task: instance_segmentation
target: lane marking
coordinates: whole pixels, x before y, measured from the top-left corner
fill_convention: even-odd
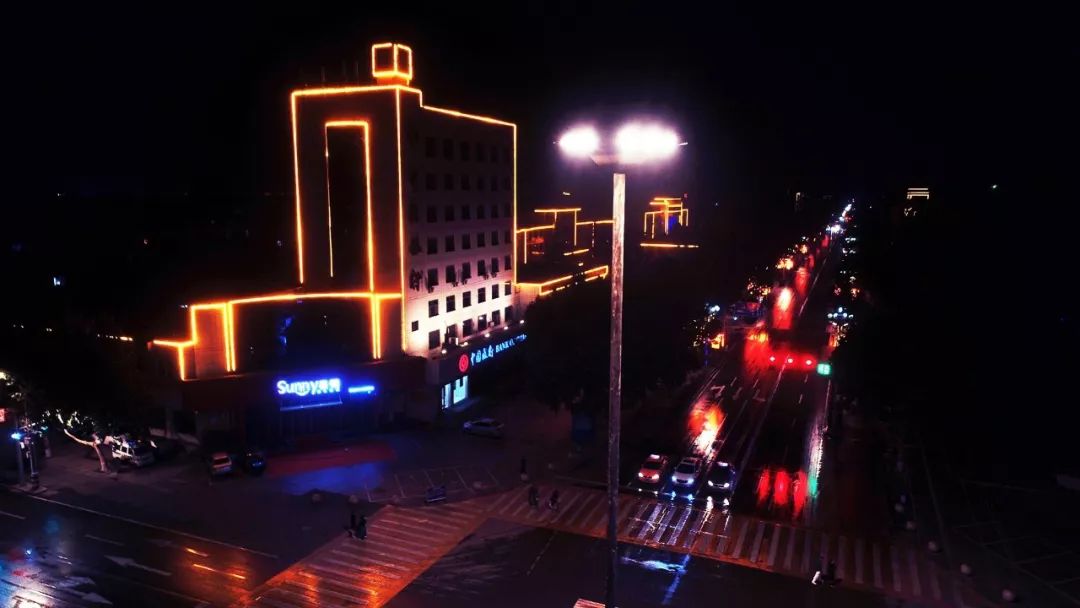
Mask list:
[[[771,568],[774,566],[781,533],[783,529],[780,525],[774,525],[773,531],[773,535],[771,540],[767,562],[767,565]]]
[[[880,589],[884,589],[883,578],[882,576],[880,548],[877,543],[873,543],[872,547],[873,563],[874,586]]]
[[[784,568],[791,571],[794,554],[795,544],[795,540],[799,529],[794,527],[790,528],[790,534],[784,562]]]
[[[800,393],[797,404],[802,404],[804,397],[804,395]]]
[[[751,388],[755,389],[757,388],[759,383],[760,383],[760,378],[756,378],[754,383]]]
[[[273,554],[194,534],[140,521],[122,516],[107,513],[35,495],[26,494],[27,498],[57,505],[107,518],[177,535],[202,541],[277,560],[279,556]]]
[[[745,541],[746,533],[749,527],[749,520],[742,520],[740,529],[735,547],[731,557],[738,558],[741,553],[744,542]]]
[[[863,584],[864,580],[863,574],[864,570],[863,564],[864,554],[864,539],[858,538],[855,545],[855,582],[858,584]]]
[[[125,546],[124,543],[100,537],[90,534],[83,535],[87,538],[95,540],[116,546]]]
[[[916,557],[913,549],[908,549],[908,563],[911,575],[913,591],[916,596],[921,595],[921,585],[916,561]]]
[[[664,534],[669,530],[669,525],[677,511],[677,507],[673,507],[668,510],[658,524],[654,533],[650,539],[654,542],[659,543]]]
[[[24,516],[4,511],[0,511],[0,515],[2,515],[13,518],[21,520],[25,520],[27,518]]]
[[[810,375],[808,372],[804,378],[804,384],[807,383],[808,379],[809,379]]]
[[[765,529],[765,525],[764,522],[758,522],[754,540],[751,549],[750,553],[748,556],[749,561],[757,562],[762,542]]]

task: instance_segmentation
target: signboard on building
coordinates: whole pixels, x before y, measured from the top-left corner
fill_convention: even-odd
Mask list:
[[[526,340],[527,335],[523,333],[496,343],[481,347],[469,354],[469,366],[474,366],[490,359],[510,349]]]

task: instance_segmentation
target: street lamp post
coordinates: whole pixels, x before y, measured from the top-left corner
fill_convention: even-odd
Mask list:
[[[622,328],[624,280],[623,276],[625,227],[625,174],[620,167],[641,164],[670,157],[681,144],[673,131],[659,126],[633,123],[620,128],[614,139],[614,153],[601,153],[600,138],[594,129],[587,127],[573,129],[562,136],[558,143],[564,152],[571,156],[589,158],[598,165],[616,167],[613,177],[613,219],[611,269],[611,328],[609,374],[608,416],[607,523],[608,561],[605,600],[607,608],[616,607],[616,576],[618,564],[617,524],[621,419]]]

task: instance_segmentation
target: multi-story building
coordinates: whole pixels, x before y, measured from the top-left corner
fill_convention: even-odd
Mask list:
[[[517,229],[518,284],[525,302],[530,302],[538,297],[550,294],[575,284],[607,278],[610,258],[612,219],[580,220],[581,207],[554,207],[534,209],[544,223]]]
[[[175,350],[184,408],[202,411],[230,410],[227,423],[243,410],[249,429],[253,411],[268,427],[305,429],[338,428],[358,409],[376,412],[356,420],[382,419],[401,413],[425,419],[468,397],[470,372],[525,339],[515,282],[516,188],[516,125],[506,121],[428,105],[413,81],[412,50],[402,44],[382,43],[371,47],[372,84],[351,83],[292,91],[290,99],[294,176],[297,283],[284,291],[189,305],[188,336],[180,340],[157,340],[156,345]],[[426,380],[430,390],[414,390]]]

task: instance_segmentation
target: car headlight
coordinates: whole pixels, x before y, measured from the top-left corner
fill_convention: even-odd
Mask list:
[[[672,475],[671,479],[673,482],[677,481],[676,476],[674,475]]]
[[[643,478],[645,476],[640,472],[638,472],[638,476],[639,478]]]
[[[659,474],[654,474],[651,479],[653,480],[651,481],[658,481],[659,479]]]
[[[723,488],[728,489],[726,488],[730,488],[730,482],[726,482],[723,484]]]
[[[710,479],[707,483],[709,487],[713,487],[714,485],[712,481]]]

